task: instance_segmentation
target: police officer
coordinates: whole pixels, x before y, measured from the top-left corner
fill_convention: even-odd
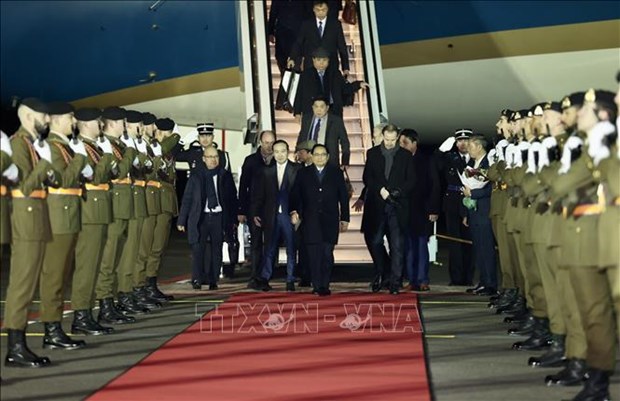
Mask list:
[[[468,137],[473,133],[470,129],[457,129],[454,134],[446,140],[435,154],[435,161],[440,176],[445,181],[446,186],[443,198],[443,210],[446,220],[447,235],[459,240],[470,240],[469,229],[462,223],[466,214],[466,210],[462,203],[463,195],[461,191],[462,185],[458,174],[463,172],[470,158],[467,152]],[[450,285],[457,285],[464,286],[472,284],[473,274],[473,267],[471,257],[471,247],[457,241],[450,241],[449,261]]]
[[[47,133],[49,121],[46,105],[37,99],[26,98],[18,108],[18,115],[21,125],[11,139],[12,160],[19,170],[19,183],[13,186],[11,193],[12,199],[11,225],[12,231],[11,254],[11,266],[5,306],[4,326],[7,330],[7,355],[5,361],[6,367],[40,367],[47,366],[51,363],[49,358],[36,355],[27,346],[25,332],[27,325],[28,308],[33,298],[43,262],[46,242],[52,239],[46,196],[45,184],[55,184],[56,175],[51,164],[52,159],[49,144],[43,139]]]

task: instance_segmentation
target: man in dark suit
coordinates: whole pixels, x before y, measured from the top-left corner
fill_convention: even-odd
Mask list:
[[[420,291],[430,291],[428,274],[429,264],[428,239],[432,232],[432,225],[438,219],[440,206],[439,199],[439,179],[436,169],[432,166],[429,158],[418,149],[418,133],[412,129],[403,129],[400,134],[400,146],[412,153],[416,183],[412,191],[410,212],[410,222],[405,237],[404,247],[406,274],[409,280],[409,290]]]
[[[381,249],[384,245],[384,235],[388,237],[391,258],[390,293],[395,295],[399,293],[404,259],[403,250],[403,233],[409,221],[409,200],[415,181],[413,170],[413,161],[410,153],[398,146],[398,128],[391,123],[383,129],[384,138],[382,144],[368,150],[363,176],[364,183],[367,188],[362,225],[363,232],[373,233],[370,252],[375,266],[376,274],[375,279],[371,285],[373,292],[378,292],[382,286],[383,269],[386,264],[382,257],[384,253]]]
[[[476,265],[480,271],[480,285],[475,294],[482,295],[495,295],[498,288],[495,249],[495,243],[490,216],[490,199],[492,191],[492,185],[488,184],[479,189],[474,189],[464,186],[463,191],[464,195],[476,201],[475,207],[467,209],[468,214],[463,223],[470,228],[473,241],[473,247]],[[468,152],[471,157],[469,165],[485,175],[489,168],[489,164],[486,154],[487,141],[482,135],[475,135],[469,138]],[[488,181],[486,177],[482,179]]]
[[[347,230],[350,219],[348,200],[348,194],[342,172],[332,164],[328,163],[329,155],[328,149],[324,145],[316,144],[312,152],[314,165],[305,167],[298,172],[291,195],[291,222],[295,225],[300,223],[312,273],[313,292],[321,296],[326,296],[331,294],[329,287],[332,269],[334,261],[333,250],[338,241],[339,232],[343,232]]]
[[[304,69],[301,75],[298,89],[296,93],[294,105],[294,113],[296,117],[303,114],[308,114],[312,112],[312,101],[318,97],[322,97],[328,100],[330,114],[334,114],[342,117],[344,106],[352,105],[352,101],[354,93],[361,88],[368,88],[368,84],[363,81],[348,82],[336,68],[329,68],[330,63],[329,54],[324,48],[318,47],[312,54],[312,67]]]
[[[303,63],[304,69],[310,68],[312,65],[311,57],[314,50],[319,47],[323,47],[329,53],[330,63],[332,67],[337,69],[338,65],[338,55],[339,55],[343,74],[346,76],[349,74],[349,59],[341,23],[337,18],[328,18],[328,6],[327,1],[314,1],[313,6],[314,17],[303,22],[296,40],[291,50],[290,58],[287,63],[288,68],[292,68],[296,65],[301,65],[300,60],[303,56],[304,61]]]
[[[265,250],[262,266],[261,279],[262,290],[267,291],[272,289],[269,285],[274,265],[278,263],[278,246],[281,238],[284,239],[287,255],[287,270],[286,287],[287,291],[295,291],[294,280],[294,269],[296,261],[296,248],[294,230],[290,217],[290,193],[298,171],[302,166],[289,161],[288,157],[289,147],[287,142],[283,140],[277,140],[273,146],[275,165],[264,169],[257,179],[252,195],[251,207],[254,224],[263,229],[264,236]]]
[[[261,290],[260,279],[261,262],[263,251],[262,229],[254,224],[251,212],[251,195],[256,176],[262,172],[262,169],[275,163],[273,159],[273,145],[276,139],[274,131],[265,130],[260,133],[259,138],[260,145],[256,152],[246,157],[242,166],[242,170],[240,179],[238,220],[241,224],[245,223],[249,224],[251,240],[251,276],[248,284],[248,288]]]
[[[306,1],[296,0],[275,0],[272,1],[269,15],[267,33],[270,42],[275,44],[275,55],[281,74],[286,67],[286,62],[290,55],[291,49],[297,38],[298,33],[303,22],[307,17]]]
[[[334,115],[328,114],[329,108],[327,98],[319,97],[313,100],[312,107],[313,113],[305,114],[302,120],[301,129],[297,142],[298,144],[308,140],[313,140],[318,144],[322,144],[326,146],[330,154],[329,163],[336,166],[342,165],[348,167],[350,158],[350,144],[344,123],[341,117]],[[340,146],[342,149],[342,157],[340,163]]]
[[[445,186],[445,191],[443,192],[442,207],[446,221],[446,227],[448,236],[463,240],[470,240],[469,228],[461,224],[467,213],[463,203],[462,184],[458,174],[463,172],[470,158],[467,149],[468,139],[472,132],[468,129],[460,129],[455,131],[454,135],[447,138],[434,155],[434,161],[439,175]],[[456,241],[449,241],[449,262],[450,284],[463,286],[472,285],[473,269],[470,246]]]
[[[184,193],[181,207],[178,218],[177,227],[179,231],[188,233],[188,240],[192,248],[192,287],[199,290],[203,282],[207,282],[211,291],[218,288],[217,281],[222,263],[222,249],[224,233],[224,229],[235,221],[238,205],[236,189],[231,173],[219,166],[219,156],[217,150],[213,147],[209,147],[204,150],[203,164],[196,167],[189,179]]]

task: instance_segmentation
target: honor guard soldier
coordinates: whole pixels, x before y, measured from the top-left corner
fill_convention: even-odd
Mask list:
[[[41,319],[45,327],[43,342],[44,348],[76,349],[84,347],[86,342],[71,339],[64,331],[61,324],[64,306],[65,279],[73,266],[77,236],[81,229],[81,204],[82,186],[85,181],[93,178],[93,170],[87,162],[87,154],[83,143],[77,136],[72,106],[66,103],[57,102],[48,105],[48,113],[50,117],[50,133],[48,139],[51,150],[53,168],[60,173],[60,188],[48,188],[48,206],[53,240],[47,242],[44,261],[40,277]]]
[[[43,262],[46,242],[51,240],[51,232],[48,209],[46,201],[47,193],[45,188],[47,184],[57,185],[56,176],[51,163],[52,159],[49,145],[43,138],[47,135],[49,120],[46,105],[37,99],[29,98],[23,101],[18,109],[18,115],[21,125],[11,140],[12,159],[19,171],[19,181],[11,190],[12,203],[11,222],[11,260],[3,324],[7,331],[8,344],[5,367],[40,367],[47,366],[51,363],[49,358],[36,355],[28,347],[26,343],[27,313],[35,292]]]
[[[142,113],[130,110],[126,114],[126,131],[129,137],[128,142],[132,140],[138,153],[132,164],[130,174],[133,181],[132,192],[133,202],[133,214],[128,221],[127,232],[127,239],[122,251],[117,272],[119,300],[122,305],[132,312],[147,311],[161,307],[161,303],[148,297],[144,288],[144,284],[140,279],[140,275],[144,280],[144,265],[136,267],[142,231],[143,222],[148,215],[146,196],[146,189],[147,175],[153,171],[153,162],[148,153],[146,140],[142,138],[143,134]]]
[[[98,320],[105,323],[121,324],[135,322],[135,317],[122,314],[121,310],[136,313],[145,313],[144,309],[134,304],[132,297],[119,295],[119,306],[114,305],[114,295],[118,265],[118,257],[120,253],[121,239],[126,233],[129,219],[133,216],[133,203],[131,169],[137,155],[137,151],[134,144],[125,131],[125,110],[117,107],[110,107],[102,111],[103,129],[103,134],[110,141],[118,170],[118,177],[111,180],[110,196],[112,200],[112,221],[109,225],[96,287],[96,297],[99,301],[100,309]]]
[[[173,156],[173,150],[179,142],[180,138],[179,134],[173,134],[174,122],[169,118],[155,120],[156,129],[152,140],[158,142],[161,149],[161,164],[157,171],[159,181],[161,185],[159,189],[160,197],[161,212],[156,217],[156,221],[153,230],[153,239],[150,251],[147,255],[146,264],[146,290],[148,296],[161,302],[170,301],[174,297],[162,293],[157,285],[157,279],[163,253],[167,246],[169,237],[172,218],[178,216],[178,204],[175,186],[176,178],[175,160]]]
[[[572,400],[576,401],[609,399],[609,378],[615,367],[615,353],[616,335],[613,302],[618,300],[620,283],[617,270],[610,266],[601,267],[598,252],[599,248],[598,227],[600,215],[607,205],[605,189],[600,183],[601,172],[598,168],[602,160],[612,156],[607,143],[616,134],[614,125],[617,115],[613,92],[590,89],[584,96],[584,103],[578,112],[577,127],[579,131],[587,133],[588,145],[583,144],[568,148],[576,151],[581,145],[580,156],[569,165],[567,157],[564,161],[558,178],[552,185],[554,192],[561,196],[565,196],[566,224],[567,247],[563,252],[563,258],[570,271],[580,315],[582,319],[587,342],[587,377],[583,390]]]
[[[75,269],[73,273],[71,304],[74,311],[74,317],[71,329],[73,334],[99,335],[114,333],[114,328],[101,326],[93,317],[92,309],[95,305],[95,289],[108,229],[108,225],[112,222],[112,210],[109,181],[118,174],[118,168],[110,141],[101,134],[100,127],[101,110],[94,108],[77,109],[74,115],[77,121],[77,128],[79,132],[88,156],[88,163],[94,171],[92,180],[84,185],[84,192],[81,201],[81,230],[78,235],[75,253]]]

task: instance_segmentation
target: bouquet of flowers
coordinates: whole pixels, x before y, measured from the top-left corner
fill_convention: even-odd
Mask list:
[[[467,187],[472,190],[476,189],[480,189],[488,184],[487,171],[479,168],[477,169],[467,166],[462,174],[459,172],[459,177],[463,185]],[[463,205],[468,209],[472,210],[476,210],[477,206],[476,200],[468,196],[463,198]]]

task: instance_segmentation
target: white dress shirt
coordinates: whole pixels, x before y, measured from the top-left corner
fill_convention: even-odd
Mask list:
[[[218,192],[218,186],[217,184],[218,176],[217,174],[213,176],[214,188],[215,188],[216,196],[218,200],[218,205],[217,207],[213,209],[209,209],[207,205],[208,201],[205,204],[204,212],[209,213],[219,213],[223,211],[222,206],[221,208],[221,203]]]

